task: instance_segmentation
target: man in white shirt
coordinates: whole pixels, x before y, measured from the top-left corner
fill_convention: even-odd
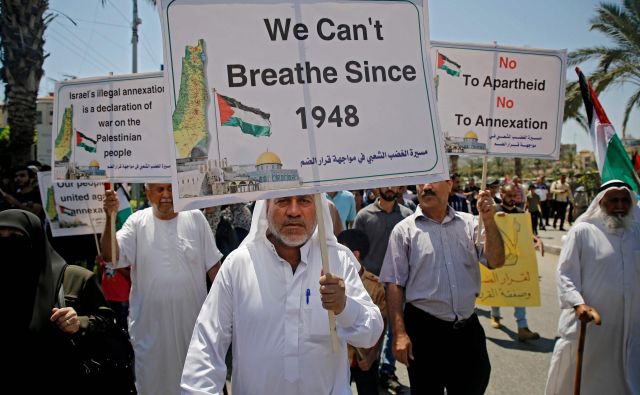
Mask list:
[[[638,320],[640,308],[640,224],[633,214],[636,198],[629,185],[619,180],[611,180],[601,186],[598,194],[585,213],[580,217],[568,233],[561,252],[558,267],[558,294],[562,310],[559,321],[560,338],[554,348],[545,394],[551,395],[572,393],[576,362],[580,321],[590,321],[589,312],[593,307],[601,314],[602,322],[601,326],[589,325],[585,341],[582,365],[581,393],[586,395],[593,394],[640,394],[640,326]]]
[[[129,330],[135,354],[136,387],[140,395],[180,394],[180,379],[194,323],[207,294],[206,276],[213,280],[220,266],[219,261],[222,255],[217,248],[210,228],[203,214],[198,210],[174,213],[171,184],[145,184],[145,191],[152,207],[133,213],[117,233],[117,267],[131,267],[131,281],[129,323]],[[119,204],[117,196],[113,191],[107,191],[104,205],[107,221],[101,242],[103,255],[107,263],[111,261],[111,249],[110,214],[118,209]]]
[[[316,228],[315,206],[312,194],[256,202],[250,233],[240,247],[227,257],[200,312],[189,348],[181,383],[183,394],[222,394],[226,376],[225,355],[231,342],[233,358],[232,393],[237,394],[351,394],[347,353],[347,342],[357,347],[370,348],[378,341],[383,329],[383,321],[379,310],[371,300],[358,276],[357,262],[351,251],[338,243],[332,233],[330,216],[325,202],[323,210],[328,249],[330,273],[322,274],[319,237]],[[339,347],[338,353],[332,351],[327,310],[335,312]]]

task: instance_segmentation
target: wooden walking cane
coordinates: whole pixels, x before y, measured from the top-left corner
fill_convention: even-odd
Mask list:
[[[582,364],[584,345],[586,336],[587,322],[580,320],[580,329],[576,365],[576,371],[574,383],[574,395],[580,395],[581,378]],[[593,320],[596,325],[601,325],[601,318],[599,314],[596,310],[592,308],[588,313],[588,314]]]

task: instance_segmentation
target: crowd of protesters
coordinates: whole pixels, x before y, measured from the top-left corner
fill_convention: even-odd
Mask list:
[[[419,393],[484,393],[491,372],[483,334],[473,311],[476,261],[494,269],[505,263],[501,239],[492,220],[495,211],[530,213],[534,236],[550,227],[564,232],[593,202],[586,189],[563,175],[549,184],[542,176],[523,184],[519,177],[488,179],[485,192],[473,176],[466,180],[454,173],[449,181],[414,186],[390,187],[329,193],[323,196],[330,235],[328,243],[342,264],[319,277],[323,308],[336,314],[339,335],[350,344],[338,344],[359,394],[374,394],[381,388],[400,393],[408,389],[395,374],[396,358],[408,366],[413,391]],[[104,291],[102,313],[88,312],[86,319],[104,321],[105,314],[130,333],[135,352],[136,386],[139,394],[179,394],[181,380],[183,393],[220,393],[231,369],[239,380],[249,380],[237,388],[251,389],[274,378],[265,373],[252,378],[249,367],[268,360],[274,351],[285,352],[282,361],[285,368],[271,384],[285,393],[296,393],[297,368],[287,365],[304,357],[293,352],[289,356],[286,338],[281,350],[277,339],[256,334],[255,319],[237,321],[233,309],[244,315],[256,310],[252,302],[274,303],[278,298],[263,293],[275,272],[253,278],[256,258],[289,263],[295,281],[297,268],[318,265],[303,245],[318,243],[314,236],[315,216],[311,216],[312,200],[304,196],[247,204],[238,204],[174,213],[170,184],[145,184],[145,208],[134,213],[117,234],[116,256],[111,255],[109,230],[102,235],[102,256],[98,254],[90,235],[54,238],[48,230],[37,181],[37,172],[51,170],[35,161],[1,174],[0,211],[11,210],[11,219],[21,210],[38,219],[46,237],[42,248],[59,251],[45,261],[63,260],[99,273]],[[89,332],[90,328],[71,306],[51,318],[63,333]],[[447,360],[449,347],[459,348],[474,376],[464,383],[447,373],[461,360]],[[527,328],[524,308],[516,309],[520,341],[536,340],[540,336]],[[448,298],[437,299],[454,288],[466,269],[469,280],[459,292],[460,304],[447,307]],[[442,277],[437,265],[451,265],[452,261],[470,261],[458,278]],[[303,387],[312,391],[342,385],[340,375],[306,383]],[[478,245],[474,239],[478,216],[482,216],[487,231],[485,245]],[[108,190],[104,208],[108,215],[118,208],[117,194]],[[317,326],[315,312],[302,308],[300,325]],[[499,309],[492,310],[492,327],[500,327]],[[298,227],[300,234],[294,237],[278,228]],[[416,269],[422,261],[432,262],[426,272]],[[250,349],[237,336],[253,337]],[[305,284],[307,306],[314,286]],[[426,248],[420,232],[428,235],[432,249]],[[287,280],[278,286],[283,293],[292,285]],[[326,359],[324,369],[336,364],[333,357]],[[299,339],[301,349],[316,349]],[[438,378],[423,373],[442,370]],[[222,266],[224,279],[214,282]],[[230,355],[242,364],[231,367]],[[434,338],[428,341],[420,334],[426,331]],[[251,300],[236,299],[246,291]],[[215,286],[206,301],[207,288]],[[275,247],[274,256],[264,245]],[[296,313],[287,306],[286,316]],[[269,323],[279,329],[280,320]],[[323,327],[316,335],[326,336]],[[451,241],[441,235],[451,233]],[[441,357],[431,353],[441,349]],[[312,276],[305,283],[319,280]]]

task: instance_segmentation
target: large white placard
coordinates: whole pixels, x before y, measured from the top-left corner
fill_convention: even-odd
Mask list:
[[[172,163],[169,159],[169,128],[166,119],[168,101],[163,74],[156,72],[120,76],[71,80],[56,84],[53,128],[52,159],[55,180],[75,179],[108,180],[112,182],[170,182]]]
[[[175,207],[181,209],[295,194],[386,185],[405,184],[449,178],[435,107],[428,51],[427,5],[420,1],[264,1],[168,0],[161,2],[161,14],[171,109],[176,165],[173,169]]]
[[[44,211],[49,222],[53,237],[90,234],[103,232],[106,219],[103,210],[104,188],[103,183],[92,181],[75,181],[53,182],[50,172],[38,172],[39,187]]]
[[[431,45],[431,56],[434,73],[438,110],[447,153],[459,155],[481,155],[527,157],[558,159],[559,154],[564,105],[566,50],[543,50],[537,49],[450,43],[433,41]]]

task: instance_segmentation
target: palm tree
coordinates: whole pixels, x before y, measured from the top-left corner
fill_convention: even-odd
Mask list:
[[[30,159],[30,153],[34,140],[36,117],[36,101],[40,80],[43,74],[43,64],[46,57],[43,50],[44,42],[44,33],[47,25],[55,16],[51,14],[45,15],[48,5],[48,0],[0,0],[0,60],[2,64],[0,71],[0,77],[5,84],[5,98],[7,107],[8,123],[11,128],[11,137],[9,147],[14,163],[24,163]]]
[[[638,88],[630,97],[625,107],[622,128],[623,138],[624,138],[629,116],[634,107],[640,109],[640,0],[623,0],[622,7],[616,4],[600,3],[596,10],[596,16],[590,20],[590,30],[598,31],[609,37],[614,43],[613,47],[601,46],[579,49],[569,54],[569,65],[575,65],[587,61],[598,60],[597,70],[589,77],[597,93],[605,91],[608,87],[630,83]],[[583,104],[578,81],[567,84],[564,117],[564,121],[571,119],[575,120],[586,129],[588,129],[586,118],[580,111]]]

